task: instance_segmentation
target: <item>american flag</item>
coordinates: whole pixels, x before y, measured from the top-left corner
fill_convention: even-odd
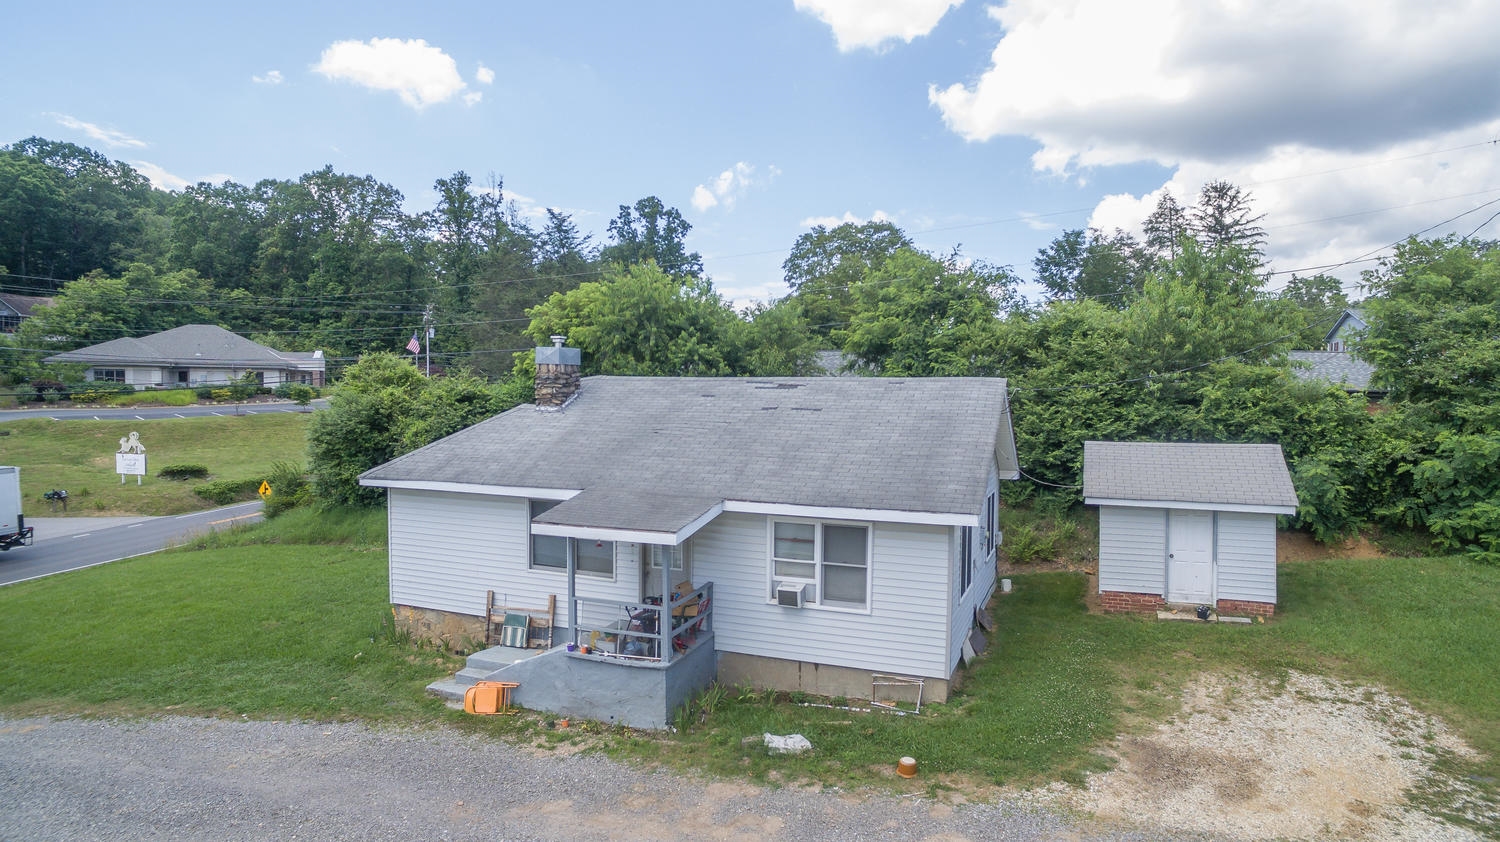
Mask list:
[[[420,352],[421,346],[419,342],[417,333],[414,332],[411,338],[404,348],[411,353],[416,354]]]

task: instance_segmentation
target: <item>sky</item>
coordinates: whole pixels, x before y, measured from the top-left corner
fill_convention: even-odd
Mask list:
[[[688,241],[722,295],[741,305],[786,295],[781,264],[798,237],[813,226],[889,219],[925,250],[1006,265],[1029,281],[1035,254],[1068,228],[1136,230],[1165,190],[1187,205],[1207,181],[1226,179],[1249,191],[1269,237],[1270,290],[1321,268],[1353,283],[1394,243],[1413,233],[1500,236],[1500,4],[1490,0],[957,0],[793,0],[381,3],[102,3],[84,1],[11,7],[0,97],[0,144],[37,136],[77,143],[131,164],[164,190],[205,182],[293,179],[326,166],[394,185],[415,213],[435,206],[434,182],[463,170],[482,186],[494,175],[521,214],[542,219],[547,207],[564,211],[600,245],[618,208],[654,194],[693,225]]]

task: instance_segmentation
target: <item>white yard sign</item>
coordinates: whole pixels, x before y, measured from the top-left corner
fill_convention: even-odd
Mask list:
[[[141,478],[147,473],[147,460],[144,445],[140,442],[138,432],[131,432],[128,437],[121,437],[120,442],[120,449],[115,453],[116,463],[116,471],[121,477],[122,485],[127,475],[135,475],[139,486],[142,482]]]

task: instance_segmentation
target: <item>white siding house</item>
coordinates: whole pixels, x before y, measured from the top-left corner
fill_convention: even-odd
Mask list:
[[[1224,613],[1272,615],[1277,601],[1276,568],[1276,516],[1296,514],[1297,500],[1280,445],[1085,442],[1084,502],[1100,507],[1099,595],[1103,608],[1114,611],[1149,610],[1171,603],[1209,605]]]
[[[629,624],[633,607],[661,596],[663,577],[701,589],[711,605],[713,666],[722,681],[867,698],[875,672],[923,679],[928,700],[945,698],[978,610],[994,591],[1000,481],[1018,477],[1004,379],[577,377],[577,351],[560,348],[539,349],[538,405],[523,405],[363,474],[362,484],[389,489],[390,602],[415,632],[475,633],[492,590],[507,605],[543,606],[554,596],[564,639],[595,645]],[[593,651],[596,661],[621,653]]]
[[[273,387],[285,383],[299,383],[317,387],[324,385],[325,363],[322,351],[295,352],[274,350],[214,325],[186,325],[146,336],[122,338],[46,357],[46,363],[86,363],[86,380],[119,383],[137,388],[183,388],[229,385],[250,373],[261,386]]]

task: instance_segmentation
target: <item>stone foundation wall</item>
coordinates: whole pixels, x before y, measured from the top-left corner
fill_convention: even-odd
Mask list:
[[[1166,603],[1160,594],[1150,594],[1112,591],[1102,591],[1099,596],[1101,608],[1107,612],[1154,612],[1164,607]]]
[[[1240,616],[1244,615],[1253,616],[1269,617],[1273,616],[1275,608],[1274,603],[1270,603],[1255,601],[1221,599],[1216,602],[1216,611],[1222,615]]]
[[[402,605],[393,605],[392,610],[396,628],[411,635],[415,639],[428,641],[442,646],[452,652],[469,651],[484,647],[485,622],[481,617]]]
[[[793,692],[798,691],[820,696],[868,700],[872,695],[872,671],[721,651],[718,661],[718,682],[728,686],[747,685],[754,688]],[[922,692],[922,702],[946,702],[951,689],[949,680],[927,677]],[[916,688],[882,687],[882,700],[915,701]]]

